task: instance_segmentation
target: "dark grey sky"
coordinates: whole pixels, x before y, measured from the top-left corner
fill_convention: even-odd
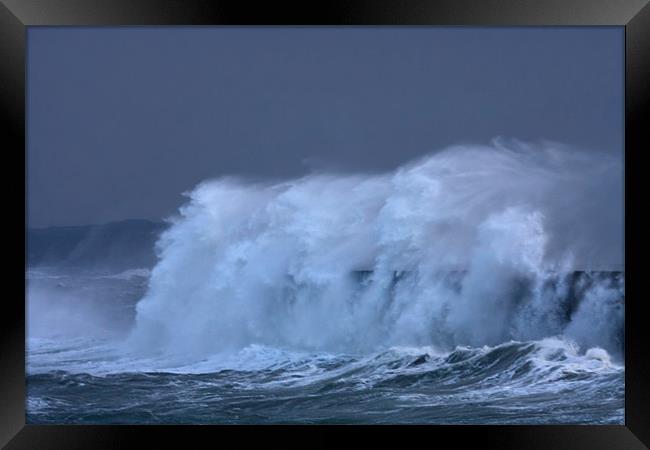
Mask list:
[[[181,195],[202,180],[226,174],[281,178],[303,174],[314,168],[367,171],[385,170],[447,145],[466,142],[486,143],[496,135],[527,140],[546,139],[623,154],[623,28],[211,28],[200,28],[30,28],[28,34],[28,207],[30,226],[86,224],[133,218],[159,219],[173,213],[184,199]]]

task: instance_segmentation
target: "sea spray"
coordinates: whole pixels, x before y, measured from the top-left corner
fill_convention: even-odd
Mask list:
[[[141,354],[170,355],[190,362],[224,352],[236,352],[251,345],[303,350],[367,353],[397,346],[432,346],[449,352],[459,345],[479,346],[565,335],[582,346],[601,347],[619,357],[622,352],[622,333],[624,284],[620,281],[622,265],[622,171],[620,159],[593,152],[585,152],[550,143],[535,145],[496,141],[490,146],[454,146],[385,174],[311,174],[301,178],[272,183],[253,183],[231,177],[204,182],[189,194],[189,200],[158,242],[159,261],[152,271],[148,291],[137,306],[136,323],[127,347]]]

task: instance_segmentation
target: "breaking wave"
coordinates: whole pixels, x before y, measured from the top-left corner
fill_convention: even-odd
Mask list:
[[[512,341],[538,341],[551,336],[563,336],[585,351],[593,347],[591,356],[604,352],[620,361],[623,353],[623,313],[624,309],[622,171],[621,160],[602,154],[569,149],[559,145],[496,141],[490,146],[455,146],[385,174],[313,174],[297,179],[267,183],[228,178],[204,182],[189,194],[189,200],[157,243],[159,261],[151,272],[148,290],[137,306],[136,324],[126,344],[129,350],[145,356],[167,357],[192,364],[209,356],[234,354],[253,345],[301,351],[373,354],[398,346],[414,347],[427,346],[454,355],[458,346],[493,347]]]

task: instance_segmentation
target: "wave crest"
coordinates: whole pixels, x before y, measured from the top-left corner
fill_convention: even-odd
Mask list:
[[[137,351],[202,356],[258,344],[296,349],[368,352],[393,346],[433,345],[447,351],[459,345],[495,345],[512,340],[534,340],[564,334],[585,347],[599,346],[616,355],[622,354],[624,281],[621,270],[622,225],[611,218],[622,204],[616,194],[622,171],[619,160],[603,155],[582,152],[560,146],[497,142],[491,146],[457,146],[404,166],[392,173],[376,175],[315,174],[279,183],[251,183],[230,178],[203,183],[190,193],[190,200],[158,242],[159,262],[152,271],[148,292],[137,306],[137,322],[129,343]],[[610,202],[614,212],[604,214],[593,198]],[[608,273],[590,271],[595,267]]]

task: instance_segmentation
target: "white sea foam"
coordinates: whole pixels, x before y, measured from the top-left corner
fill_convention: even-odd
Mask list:
[[[126,348],[143,356],[176,355],[197,363],[212,355],[225,354],[255,345],[290,349],[294,351],[373,352],[395,346],[433,346],[446,352],[458,345],[497,345],[510,339],[536,340],[555,335],[567,335],[585,349],[597,346],[614,353],[621,351],[623,285],[597,279],[581,291],[577,306],[567,304],[571,272],[584,269],[621,270],[622,260],[622,170],[620,158],[548,144],[532,145],[497,141],[491,146],[456,146],[402,167],[392,173],[373,175],[316,174],[276,183],[255,183],[229,178],[205,182],[189,193],[189,200],[157,244],[160,260],[151,272],[148,292],[137,306],[137,321]]]

